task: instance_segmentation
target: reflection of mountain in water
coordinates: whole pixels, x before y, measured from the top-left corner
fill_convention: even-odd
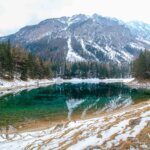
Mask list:
[[[94,98],[90,97],[83,99],[71,99],[67,101],[66,102],[68,109],[68,119],[71,120],[74,111],[75,114],[75,111],[81,111],[81,118],[85,118],[88,114],[93,113],[91,114],[96,114],[102,112],[106,112],[114,110],[122,107],[126,107],[132,104],[132,97],[131,99],[130,95],[122,95],[120,94],[119,96],[109,97],[101,97],[97,98],[93,97]]]
[[[71,116],[75,108],[76,108],[81,104],[85,101],[84,100],[72,99],[71,99],[67,101],[66,102],[68,109],[69,113],[68,111],[68,119],[71,120]]]
[[[143,92],[139,91],[133,91],[126,86],[122,84],[117,83],[107,84],[102,83],[98,84],[86,84],[88,83],[76,84],[66,83],[64,84],[54,85],[37,89],[34,89],[30,91],[25,90],[17,94],[11,94],[0,97],[0,126],[5,125],[11,125],[19,122],[19,123],[23,122],[27,120],[45,119],[51,122],[55,121],[59,121],[65,119],[73,120],[79,118],[83,118],[90,115],[104,111],[111,111],[111,110],[124,107],[133,103],[139,99],[139,97],[143,99],[149,97],[148,93]]]

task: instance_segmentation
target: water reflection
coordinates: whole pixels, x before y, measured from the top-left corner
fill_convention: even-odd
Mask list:
[[[81,99],[70,99],[66,101],[66,102],[68,109],[68,119],[70,122],[72,114],[74,110],[78,107],[79,107],[79,105],[83,103],[85,100],[83,99],[79,100]]]
[[[89,115],[99,113],[105,111],[110,111],[121,107],[125,107],[140,100],[145,100],[150,98],[150,92],[147,92],[139,90],[132,90],[128,87],[120,83],[112,84],[88,84],[84,83],[80,84],[72,84],[67,83],[67,84],[54,85],[37,89],[34,89],[29,91],[25,90],[19,93],[11,94],[0,97],[0,126],[9,125],[20,123],[29,120],[34,120],[39,119],[48,120],[52,122],[54,121],[66,119],[70,120],[80,118],[84,118]]]

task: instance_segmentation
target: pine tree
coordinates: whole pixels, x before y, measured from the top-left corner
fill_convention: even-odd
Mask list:
[[[5,44],[4,49],[5,50],[4,55],[3,66],[5,69],[4,73],[4,77],[11,80],[12,78],[13,80],[13,61],[11,51],[11,47],[10,42],[9,40],[7,44]]]
[[[132,68],[133,72],[132,70],[134,76],[137,78],[144,79],[150,78],[150,52],[145,50],[146,51],[142,52],[141,53],[137,59],[133,62],[133,66]]]
[[[1,43],[0,46],[0,77],[3,78],[11,80],[15,77],[16,78],[23,80],[27,80],[28,78],[37,79],[49,78],[52,74],[50,70],[50,62],[46,62],[41,59],[38,57],[31,54],[32,53],[27,54],[23,49],[19,47],[15,47],[15,48],[11,46],[10,41],[6,42],[8,43]]]

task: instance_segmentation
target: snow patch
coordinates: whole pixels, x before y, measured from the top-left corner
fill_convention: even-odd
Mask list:
[[[121,62],[117,59],[117,55],[118,55],[120,54],[111,48],[112,47],[105,46],[105,48],[107,52],[107,54],[109,58],[110,59],[115,61],[119,64],[121,64]]]
[[[81,141],[74,145],[68,148],[67,150],[80,150],[84,149],[89,146],[93,146],[97,144],[98,144],[99,139],[95,136],[91,136],[93,137],[90,137]]]
[[[82,38],[80,41],[83,51],[90,56],[91,56],[97,61],[99,61],[95,55],[94,54],[87,50],[83,40]]]
[[[0,80],[0,96],[10,93],[12,93],[13,91],[13,93],[21,91],[25,89],[31,89],[40,87],[45,86],[47,86],[55,83],[55,80],[43,79],[40,80],[36,79],[28,79],[27,81],[23,81],[18,79],[14,79],[13,81],[9,81],[1,79]]]
[[[67,42],[68,44],[68,51],[66,59],[67,61],[72,62],[85,61],[87,61],[85,59],[80,56],[75,52],[74,51],[71,45],[71,37],[70,37]]]
[[[142,38],[138,38],[137,40],[138,40],[149,45],[150,45],[150,41],[148,40],[146,40]]]
[[[102,52],[106,55],[107,55],[107,52],[104,50],[106,49],[104,49],[97,44],[96,43],[92,43],[92,46],[98,50]]]
[[[56,78],[55,80],[54,78],[55,83],[61,84],[62,83],[70,83],[74,84],[85,83],[91,83],[95,84],[102,83],[128,83],[134,80],[134,78],[115,78],[105,79],[91,78],[83,79],[79,78],[65,79],[60,78]]]
[[[134,58],[135,57],[127,52],[123,51],[121,51],[121,52],[123,56],[121,57],[125,58],[123,59],[129,61],[129,62],[133,60]]]
[[[129,45],[133,48],[140,50],[145,50],[145,48],[144,47],[139,45],[140,44],[134,43],[130,43]]]

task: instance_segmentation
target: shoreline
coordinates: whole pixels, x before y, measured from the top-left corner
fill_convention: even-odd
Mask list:
[[[19,92],[24,90],[28,90],[35,89],[41,87],[49,86],[50,85],[55,84],[55,81],[52,79],[43,79],[39,80],[35,79],[29,79],[26,81],[19,80],[15,80],[11,81],[3,80],[0,79],[0,96],[2,96],[6,94]]]
[[[32,147],[41,149],[45,148],[56,149],[54,148],[63,149],[72,149],[70,150],[79,149],[83,149],[89,146],[93,147],[98,145],[106,149],[111,149],[112,146],[119,147],[124,146],[136,146],[140,147],[142,145],[149,147],[149,138],[150,134],[149,130],[150,124],[150,101],[146,101],[148,102],[143,102],[133,105],[127,107],[127,108],[115,110],[110,114],[109,112],[105,114],[97,115],[91,118],[82,119],[75,121],[60,123],[52,126],[18,132],[12,134],[8,134],[8,140],[4,134],[0,134],[0,147],[3,149],[7,149],[11,145],[13,149],[21,148],[23,149],[28,147],[33,148]],[[143,140],[143,144],[139,144],[139,140],[141,143]],[[128,144],[130,138],[130,145]],[[139,138],[144,137],[142,140]]]
[[[111,111],[101,112],[94,114],[88,115],[87,117],[83,118],[78,117],[70,121],[61,119],[54,122],[47,120],[40,119],[31,121],[31,120],[25,122],[19,126],[16,126],[16,128],[9,127],[3,130],[0,134],[0,146],[2,150],[9,149],[11,145],[11,150],[22,149],[65,149],[69,150],[95,148],[106,149],[111,150],[111,148],[119,149],[121,146],[121,149],[131,148],[149,148],[150,146],[149,142],[150,134],[150,98],[146,101],[140,101],[139,103],[135,103],[126,107],[116,109]],[[47,86],[53,84],[71,83],[75,84],[82,83],[114,83],[122,81],[125,85],[131,84],[131,82],[135,82],[135,80],[127,79],[106,79],[102,80],[98,79],[77,79],[65,80],[58,78],[57,79],[47,80],[42,80],[39,82],[31,80],[24,88],[26,89],[33,88],[37,88],[43,86]],[[14,91],[16,90],[14,86]],[[22,82],[22,86],[24,85]]]
[[[19,80],[15,79],[13,81],[9,81],[0,79],[0,96],[2,96],[6,94],[20,92],[20,91],[28,89],[28,90],[32,89],[36,89],[36,88],[48,86],[54,84],[70,83],[74,84],[85,83],[92,83],[96,84],[101,83],[116,83],[121,82],[126,84],[134,80],[132,79],[134,78],[114,78],[106,79],[90,78],[84,79],[78,78],[66,79],[58,78],[55,78],[51,79],[40,79],[42,80],[34,79],[29,79],[26,81]]]
[[[145,89],[150,90],[150,80],[144,80],[140,81],[135,79],[132,81],[127,83],[127,85],[133,89]]]
[[[147,100],[143,102],[141,101],[137,103],[132,104],[128,106],[119,108],[109,111],[104,111],[87,115],[85,118],[83,118],[77,114],[78,115],[75,115],[73,119],[69,121],[67,117],[63,117],[59,119],[61,120],[46,120],[40,119],[34,120],[23,122],[17,126],[15,127],[11,126],[11,128],[12,129],[8,130],[7,134],[24,133],[29,132],[35,132],[39,131],[46,130],[53,127],[56,128],[60,126],[64,126],[72,122],[85,121],[86,121],[97,118],[103,117],[107,117],[113,115],[116,115],[123,112],[126,112],[134,110],[139,107],[143,107],[147,105],[148,103],[150,106],[150,99],[147,99]],[[6,134],[5,132],[0,132],[0,134]],[[111,112],[111,115],[110,114]]]

